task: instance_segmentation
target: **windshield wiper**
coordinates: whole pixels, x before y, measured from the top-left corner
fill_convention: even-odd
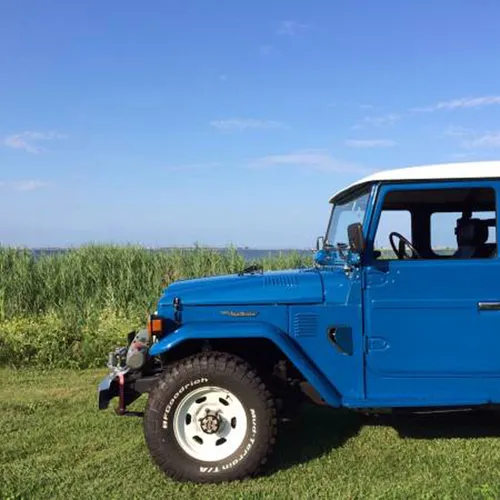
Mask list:
[[[237,274],[241,276],[248,274],[254,274],[258,273],[263,274],[263,266],[260,264],[256,264],[252,265],[249,265],[251,266],[245,268]]]

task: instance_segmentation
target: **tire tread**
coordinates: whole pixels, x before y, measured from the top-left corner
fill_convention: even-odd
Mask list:
[[[274,448],[277,432],[277,415],[274,398],[253,368],[245,361],[237,356],[222,352],[212,351],[208,353],[200,353],[178,361],[167,368],[161,376],[159,381],[150,392],[144,415],[144,432],[147,444],[152,457],[160,469],[173,479],[179,481],[213,482],[217,483],[237,479],[246,479],[258,475],[267,461]],[[253,390],[266,408],[269,418],[265,419],[265,426],[259,435],[268,436],[265,440],[257,439],[255,443],[255,453],[261,457],[256,466],[252,461],[241,465],[246,465],[246,470],[238,470],[238,476],[233,478],[235,469],[230,469],[216,475],[204,475],[194,478],[185,471],[172,466],[160,444],[162,430],[162,396],[165,391],[174,384],[176,379],[183,376],[202,376],[206,373],[217,372],[238,380],[247,385]]]

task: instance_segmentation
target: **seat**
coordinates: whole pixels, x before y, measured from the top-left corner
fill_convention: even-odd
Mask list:
[[[496,250],[496,244],[486,244],[489,236],[488,222],[480,219],[466,219],[462,218],[457,220],[457,225],[455,229],[455,233],[457,238],[458,249],[452,257],[460,259],[471,258],[488,258],[492,256]]]

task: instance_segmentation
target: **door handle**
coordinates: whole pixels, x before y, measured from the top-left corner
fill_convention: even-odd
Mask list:
[[[479,302],[478,305],[478,309],[484,311],[500,311],[500,302]]]

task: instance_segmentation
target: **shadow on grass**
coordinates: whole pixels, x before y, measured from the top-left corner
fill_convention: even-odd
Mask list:
[[[275,453],[269,465],[269,474],[318,458],[341,446],[349,439],[357,435],[363,426],[378,426],[395,428],[401,438],[416,439],[475,438],[500,437],[500,414],[495,411],[473,411],[419,414],[397,414],[365,415],[351,411],[306,405],[292,422],[282,425]]]
[[[477,438],[500,437],[500,415],[498,411],[476,410],[450,413],[386,415],[371,418],[371,424],[376,425],[392,426],[402,438],[421,439],[441,439],[464,438],[470,439]]]
[[[304,405],[300,412],[292,421],[281,426],[276,448],[268,468],[269,474],[304,463],[329,453],[332,449],[340,447],[350,438],[356,436],[363,425],[366,418],[362,415],[354,412],[310,405]]]

